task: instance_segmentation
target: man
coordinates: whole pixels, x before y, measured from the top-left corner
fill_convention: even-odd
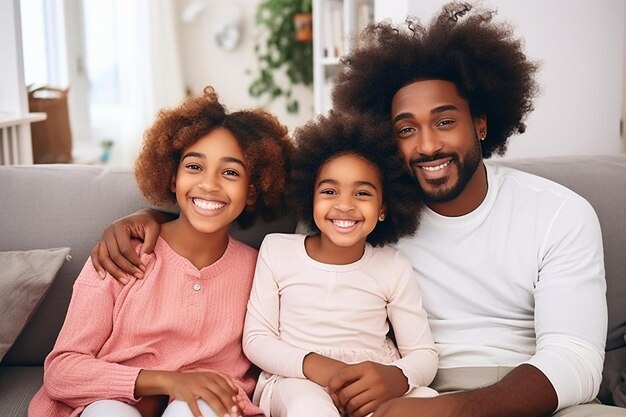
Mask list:
[[[559,417],[592,416],[626,416],[626,410],[590,403],[597,393],[601,379],[607,319],[601,233],[595,213],[585,200],[555,183],[513,170],[485,165],[482,159],[505,151],[508,138],[514,133],[524,133],[524,118],[531,110],[536,87],[533,77],[538,65],[528,61],[508,27],[492,22],[492,13],[473,9],[467,4],[451,4],[426,28],[412,21],[404,28],[379,23],[361,34],[362,46],[344,59],[345,66],[333,94],[336,110],[362,113],[367,119],[390,120],[397,144],[427,206],[416,236],[399,242],[398,247],[412,262],[421,286],[435,341],[440,351],[440,368],[432,387],[444,395],[432,398],[395,399],[408,387],[404,375],[379,366],[380,380],[389,388],[377,399],[359,397],[357,383],[374,365],[368,363],[351,366],[331,379],[329,390],[334,393],[338,406],[352,416],[363,417],[366,406],[376,403],[374,417],[495,416],[535,417],[554,414]],[[108,257],[109,251],[118,267],[141,274],[126,243],[119,243],[132,262],[121,255],[117,240],[127,240],[125,228],[135,228],[135,235],[154,234],[154,222],[141,215],[144,220],[122,221],[104,233],[107,240],[93,250],[96,267],[101,263],[119,277],[120,271]]]
[[[430,399],[396,399],[379,406],[374,416],[544,416],[559,410],[557,416],[591,416],[626,415],[626,410],[594,404],[582,405],[595,399],[601,380],[607,320],[602,244],[599,223],[591,206],[575,193],[549,181],[514,170],[485,165],[482,159],[494,153],[504,153],[510,135],[525,132],[524,118],[531,109],[536,89],[533,77],[538,65],[528,61],[508,26],[494,23],[490,12],[472,10],[468,4],[451,4],[426,28],[410,21],[405,29],[384,24],[367,29],[360,37],[364,45],[344,59],[345,65],[333,94],[336,110],[366,113],[381,120],[390,116],[394,135],[408,168],[413,174],[426,205],[416,237],[404,239],[397,246],[411,260],[418,275],[436,344],[440,350],[440,369],[432,387],[442,392],[457,392]],[[357,369],[336,383],[335,389],[359,373]],[[580,311],[584,301],[591,308]]]

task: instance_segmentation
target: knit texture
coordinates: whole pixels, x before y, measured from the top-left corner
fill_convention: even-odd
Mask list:
[[[34,397],[29,408],[29,417],[46,416],[71,417],[79,415],[86,405],[101,399],[113,399],[131,403],[139,400],[133,396],[136,378],[141,369],[188,372],[214,371],[229,375],[246,395],[254,389],[254,380],[250,374],[250,363],[242,352],[241,341],[247,301],[252,283],[257,251],[231,238],[223,256],[213,264],[199,270],[188,260],[174,252],[163,239],[159,238],[153,254],[143,256],[147,269],[144,280],[132,279],[126,286],[109,277],[103,280],[98,276],[89,258],[75,283],[66,319],[53,350],[46,359],[44,366],[44,385]],[[244,411],[245,416],[258,414],[262,411],[250,403]]]

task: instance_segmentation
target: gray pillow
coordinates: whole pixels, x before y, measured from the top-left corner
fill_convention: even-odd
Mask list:
[[[70,259],[70,248],[46,249],[23,251],[0,252],[0,361],[1,361],[31,317],[48,290],[63,262]]]

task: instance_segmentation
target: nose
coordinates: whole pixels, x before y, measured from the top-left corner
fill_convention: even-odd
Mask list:
[[[433,155],[442,150],[443,144],[440,139],[438,134],[433,129],[427,128],[423,128],[416,137],[414,144],[414,151],[421,155],[428,156]]]
[[[341,194],[338,198],[335,203],[335,207],[338,211],[347,212],[354,209],[354,205],[352,201],[351,195]]]
[[[202,177],[200,183],[199,181],[198,187],[203,191],[208,193],[217,191],[221,189],[221,184],[219,180],[220,178],[218,174],[206,172]]]

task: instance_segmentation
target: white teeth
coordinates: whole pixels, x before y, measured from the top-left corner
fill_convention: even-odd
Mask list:
[[[220,202],[203,200],[197,198],[193,198],[192,200],[194,205],[195,205],[202,209],[209,210],[216,210],[221,208],[225,206],[225,204]]]
[[[437,166],[432,167],[426,166],[419,167],[427,171],[437,171],[442,169],[446,167],[451,161],[449,161],[447,162]]]
[[[332,220],[333,224],[341,228],[348,228],[356,224],[356,221],[350,220]]]

